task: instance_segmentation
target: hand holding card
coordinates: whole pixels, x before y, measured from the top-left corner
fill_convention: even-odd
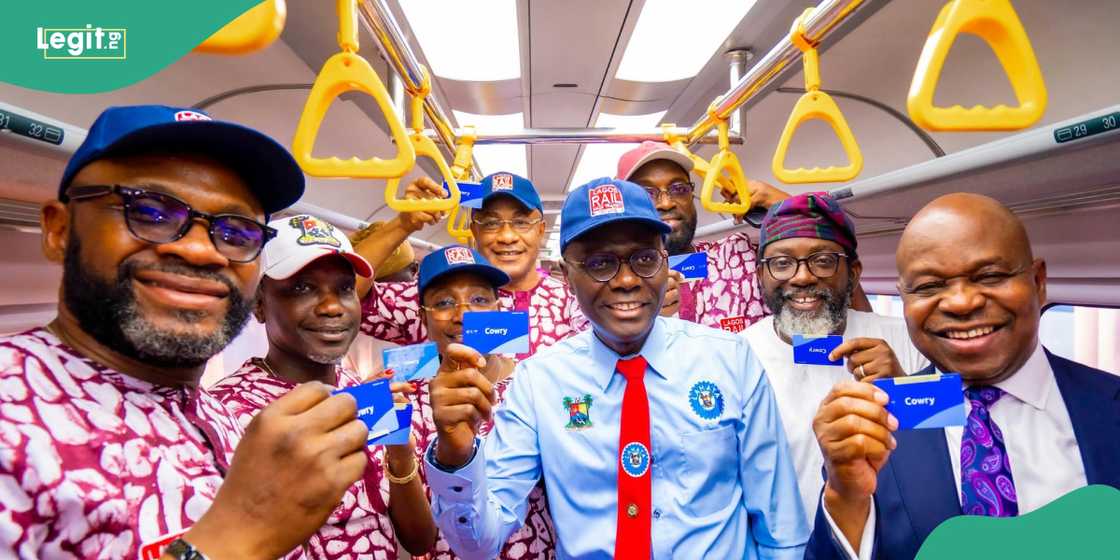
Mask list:
[[[886,409],[898,419],[900,429],[917,429],[940,428],[950,426],[964,426],[966,418],[963,389],[959,374],[932,374],[918,376],[900,377],[876,380],[871,382],[888,394],[889,398]]]
[[[839,335],[830,335],[817,337],[794,334],[792,340],[794,363],[799,364],[834,366],[843,366],[843,359],[832,360],[828,357],[834,349],[843,343],[843,337]]]
[[[386,348],[382,350],[383,362],[385,368],[394,372],[393,381],[411,381],[431,378],[435,376],[439,364],[438,355],[438,346],[433,342],[422,343],[394,348]]]
[[[707,278],[708,274],[707,252],[696,252],[687,254],[673,255],[669,256],[669,265],[670,269],[680,272],[683,276],[685,281],[692,281]]]
[[[346,393],[351,394],[357,402],[357,417],[365,423],[369,431],[367,442],[371,444],[375,440],[399,429],[400,425],[396,414],[392,413],[394,409],[394,403],[390,388],[390,382],[387,378],[336,390],[331,394]]]
[[[529,320],[527,311],[484,311],[482,312],[466,312],[463,316],[463,343],[482,354],[512,354],[527,353],[529,349]]]

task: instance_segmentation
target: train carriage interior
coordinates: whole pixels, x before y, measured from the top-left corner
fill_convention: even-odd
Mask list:
[[[791,193],[825,190],[835,193],[858,227],[864,286],[877,312],[900,315],[894,257],[899,234],[913,213],[939,194],[958,191],[980,192],[1002,201],[1024,220],[1036,253],[1048,261],[1050,306],[1043,315],[1042,341],[1057,353],[1120,375],[1120,228],[1113,213],[1120,209],[1120,80],[1115,56],[1120,50],[1115,0],[1016,0],[1013,5],[1030,41],[1045,87],[1044,113],[1028,126],[996,131],[930,131],[912,122],[907,103],[915,69],[944,0],[866,0],[854,3],[824,0],[805,21],[806,34],[818,45],[820,89],[831,94],[858,144],[862,168],[854,179],[790,184],[776,176],[772,164],[785,124],[806,85],[801,52],[790,46],[791,24],[814,2],[779,0],[492,0],[485,2],[410,0],[358,0],[357,53],[370,62],[396,105],[388,112],[362,92],[344,93],[328,109],[312,149],[316,157],[390,157],[396,152],[390,122],[411,126],[409,92],[420,80],[418,65],[431,70],[426,124],[440,144],[440,125],[460,137],[472,127],[478,138],[473,150],[473,177],[505,170],[530,177],[542,194],[548,232],[542,259],[559,258],[559,211],[566,193],[592,178],[615,175],[617,156],[635,145],[618,141],[657,137],[668,122],[687,135],[708,118],[712,102],[746,99],[727,115],[730,143],[746,177],[764,181]],[[67,160],[98,113],[109,105],[156,103],[196,107],[262,130],[290,146],[320,68],[339,51],[339,18],[333,1],[289,0],[283,33],[267,48],[238,56],[192,53],[154,75],[122,89],[100,94],[51,94],[0,83],[0,111],[28,116],[66,133],[62,144],[45,142],[0,131],[0,237],[6,282],[0,287],[0,332],[14,332],[49,321],[54,314],[61,269],[41,256],[37,207],[53,196]],[[952,44],[934,93],[935,106],[1016,104],[1016,90],[988,41],[964,32]],[[309,177],[307,193],[293,210],[316,213],[348,231],[397,214],[384,199],[385,180]],[[797,129],[784,167],[844,166],[850,157],[830,125],[818,118]],[[207,370],[211,380],[231,370],[263,346],[263,326],[251,325]],[[730,214],[701,210],[697,238],[716,238],[740,227],[757,236],[752,226],[734,223]],[[419,255],[455,241],[443,223],[418,232],[411,240]],[[373,344],[363,336],[350,354],[359,368],[372,367]],[[420,157],[402,183],[422,175],[440,178],[440,168]],[[720,147],[713,137],[691,145],[698,156],[710,160]],[[450,162],[455,149],[443,146],[444,157]],[[840,15],[838,5],[857,7]]]

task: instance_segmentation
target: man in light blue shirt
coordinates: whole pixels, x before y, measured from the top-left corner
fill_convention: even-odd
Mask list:
[[[430,391],[438,434],[425,459],[437,523],[456,554],[469,559],[493,559],[508,536],[522,524],[528,494],[543,477],[557,534],[559,558],[801,558],[809,532],[779,414],[764,371],[745,340],[730,333],[658,315],[667,284],[666,224],[661,222],[646,192],[633,183],[603,178],[571,192],[562,211],[561,245],[570,286],[594,328],[544,350],[522,363],[501,407],[493,409],[493,429],[483,444],[476,437],[478,423],[491,416],[492,386],[478,370],[486,363],[475,350],[452,344]]]

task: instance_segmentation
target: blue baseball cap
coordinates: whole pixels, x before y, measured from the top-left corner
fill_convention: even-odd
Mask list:
[[[509,172],[497,172],[484,177],[481,182],[482,194],[480,206],[485,204],[490,199],[500,196],[510,196],[530,210],[535,209],[543,213],[543,207],[539,196],[532,182],[525,178]]]
[[[232,122],[216,120],[201,110],[155,105],[109,107],[102,112],[89,129],[88,135],[68,162],[59,186],[59,201],[66,201],[65,192],[74,176],[89,163],[107,157],[157,151],[202,153],[214,157],[234,169],[245,181],[266,213],[272,214],[290,206],[302,196],[306,181],[301,169],[286,148],[264,133]]]
[[[671,227],[661,220],[647,192],[637,184],[625,180],[603,177],[591,181],[570,192],[564,203],[561,215],[561,254],[571,241],[589,231],[607,224],[620,221],[632,221],[646,225],[665,235],[671,231]]]
[[[486,278],[496,289],[509,283],[510,278],[506,273],[490,264],[483,256],[473,249],[460,245],[450,245],[433,252],[423,258],[419,267],[418,289],[421,297],[427,287],[437,279],[451,273],[462,272],[469,272],[481,275]]]

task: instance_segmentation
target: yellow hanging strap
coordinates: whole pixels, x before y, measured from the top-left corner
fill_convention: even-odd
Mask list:
[[[337,0],[340,26],[338,40],[341,50],[326,61],[315,81],[300,118],[292,144],[293,156],[307,174],[318,177],[353,178],[401,178],[414,167],[416,154],[403,125],[395,114],[392,101],[381,80],[368,62],[358,54],[357,12],[354,0]],[[354,157],[345,160],[336,157],[318,158],[312,156],[312,150],[323,119],[332,103],[340,94],[356,90],[365,93],[375,100],[385,118],[398,151],[393,159],[384,159],[373,157],[364,160]]]
[[[692,172],[703,181],[707,177],[709,166],[709,162],[700,156],[690,151],[687,145],[687,136],[679,133],[675,132],[676,124],[662,124],[662,129],[665,141],[672,148],[688,157],[693,162],[693,167]],[[718,176],[716,180],[722,189],[728,192],[734,192],[734,186],[726,177]]]
[[[713,103],[708,110],[710,116],[717,120],[719,139],[719,150],[708,165],[700,195],[702,206],[710,212],[727,213],[738,215],[748,213],[751,204],[749,187],[737,157],[730,149],[729,134],[729,125],[726,119],[719,119],[716,113],[717,103]],[[717,184],[721,179],[729,183],[731,188],[720,187],[727,193],[733,192],[738,195],[737,202],[717,202],[713,200]]]
[[[214,54],[243,54],[262,49],[270,45],[281,33],[284,27],[286,18],[286,5],[284,0],[265,0],[247,11],[220,29],[195,48],[195,52]]]
[[[810,8],[795,20],[790,36],[791,41],[803,52],[805,84],[806,93],[801,96],[794,108],[783,131],[772,161],[772,173],[780,180],[786,183],[839,182],[851,180],[859,174],[863,165],[862,155],[853,133],[835,102],[828,94],[820,90],[819,55],[815,45],[809,42],[804,33],[804,19],[816,8]],[[791,139],[801,124],[812,119],[819,119],[828,123],[838,137],[849,160],[848,166],[837,167],[788,169],[784,166]]]
[[[1037,122],[1044,113],[1047,103],[1047,92],[1040,68],[1028,37],[1009,0],[953,0],[943,7],[930,32],[918,62],[907,99],[907,109],[912,120],[925,129],[937,131],[987,131],[1023,129]],[[946,108],[933,106],[934,93],[947,55],[960,32],[977,35],[993,49],[1008,77],[1020,106],[1012,108],[1001,104],[991,108],[978,105],[968,109],[958,105]]]
[[[385,192],[385,201],[388,206],[398,212],[445,212],[457,207],[461,199],[461,195],[456,178],[434,141],[423,134],[424,113],[423,108],[424,100],[431,90],[431,78],[426,68],[421,67],[422,80],[419,90],[414,93],[411,100],[411,132],[408,137],[417,157],[426,157],[434,161],[449,191],[448,198],[432,199],[414,199],[400,198],[396,196],[400,181],[399,177],[388,178]]]
[[[458,138],[454,161],[451,167],[452,173],[458,181],[464,181],[469,178],[473,164],[473,149],[477,136],[475,128],[471,126],[465,126]],[[470,228],[472,217],[472,209],[457,205],[451,210],[447,223],[447,233],[460,244],[469,244],[473,238]]]

